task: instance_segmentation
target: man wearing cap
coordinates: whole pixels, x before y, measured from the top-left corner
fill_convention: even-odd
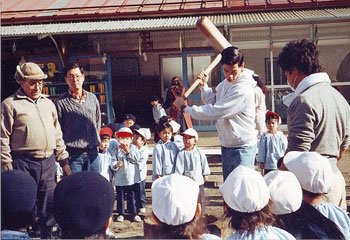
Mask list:
[[[83,68],[76,63],[74,63],[67,66],[64,71],[65,75],[65,80],[69,87],[68,91],[60,96],[55,102],[58,114],[58,118],[62,129],[64,142],[67,146],[67,150],[70,154],[69,163],[73,173],[82,171],[83,170],[99,171],[98,156],[98,148],[100,141],[99,133],[101,126],[101,117],[100,106],[97,98],[94,94],[83,89],[83,84],[85,78]]]
[[[20,84],[21,88],[14,94],[6,99],[2,102],[1,131],[1,160],[2,170],[8,170],[17,169],[29,173],[35,180],[38,185],[37,210],[41,232],[41,237],[45,238],[50,237],[50,229],[55,223],[52,213],[53,193],[56,186],[55,179],[56,168],[55,161],[59,162],[64,175],[70,175],[71,173],[68,163],[68,154],[65,147],[59,122],[55,106],[46,96],[42,95],[42,90],[44,81],[47,77],[37,64],[29,62],[17,67],[15,75],[16,81]]]
[[[326,200],[335,204],[346,210],[346,202],[345,181],[341,173],[337,167],[337,162],[341,159],[343,154],[350,144],[350,107],[346,100],[336,89],[331,86],[331,81],[324,68],[319,52],[315,44],[303,38],[302,40],[289,42],[282,50],[278,58],[279,65],[286,75],[287,81],[293,92],[283,97],[284,104],[288,106],[287,122],[288,124],[288,146],[286,152],[295,151],[314,151],[328,158],[333,170],[335,178],[331,191],[325,197]]]

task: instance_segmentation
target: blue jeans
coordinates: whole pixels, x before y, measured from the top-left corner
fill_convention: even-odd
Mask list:
[[[124,186],[116,186],[117,200],[117,211],[119,214],[120,215],[125,215],[125,209],[124,200],[125,194],[126,194],[128,206],[128,210],[130,214],[134,216],[137,215],[137,210],[135,196],[135,191],[134,193],[135,187],[135,183],[134,185]]]
[[[98,155],[97,148],[95,152],[95,150],[91,150],[87,153],[75,154],[70,155],[69,159],[69,163],[72,173],[74,173],[89,170],[87,171],[91,171],[99,173],[100,171],[100,167],[98,161]]]
[[[146,180],[144,180],[140,182],[135,184],[135,191],[134,189],[135,194],[136,206],[138,209],[142,208],[146,208],[147,201],[145,188],[146,182]]]
[[[256,145],[252,145],[254,146],[240,147],[233,147],[231,148],[222,146],[221,149],[221,157],[224,181],[228,176],[237,166],[241,165],[249,167],[253,169],[254,168],[254,164],[256,152]]]

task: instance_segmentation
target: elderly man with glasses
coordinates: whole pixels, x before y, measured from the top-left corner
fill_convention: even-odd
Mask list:
[[[17,92],[3,101],[1,107],[1,159],[2,171],[17,169],[29,173],[34,179],[38,185],[37,202],[37,214],[39,218],[38,222],[41,234],[41,238],[51,238],[51,228],[55,223],[52,210],[53,206],[53,192],[56,186],[55,178],[56,170],[55,161],[58,161],[63,170],[64,175],[70,175],[71,171],[68,163],[68,153],[64,143],[56,109],[52,101],[42,94],[42,89],[47,76],[37,64],[29,62],[18,66],[14,77],[21,87]]]

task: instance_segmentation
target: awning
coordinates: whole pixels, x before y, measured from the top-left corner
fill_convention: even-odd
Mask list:
[[[170,29],[188,29],[195,28],[196,21],[202,16],[185,16],[181,17],[144,18],[137,19],[101,21],[94,21],[63,23],[35,24],[1,26],[1,37],[32,36],[46,34],[52,35],[63,34],[91,33],[106,32],[120,32],[143,31],[172,30]],[[350,7],[343,7],[341,8],[331,8],[308,10],[274,11],[266,11],[247,13],[208,15],[209,19],[217,26],[232,26],[237,25],[241,26],[245,25],[268,24],[294,23],[318,21],[333,21],[350,20]]]

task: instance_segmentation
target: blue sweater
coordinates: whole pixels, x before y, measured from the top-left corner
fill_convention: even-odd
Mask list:
[[[84,103],[82,104],[79,103],[67,92],[61,95],[55,102],[56,107],[58,115],[58,119],[60,123],[63,134],[63,138],[65,143],[68,148],[83,149],[89,148],[89,149],[98,147],[100,141],[99,132],[101,125],[101,117],[100,106],[96,96],[92,93],[85,91],[87,97]]]

